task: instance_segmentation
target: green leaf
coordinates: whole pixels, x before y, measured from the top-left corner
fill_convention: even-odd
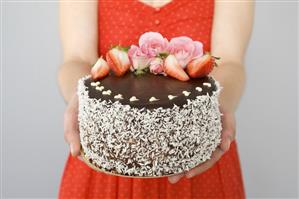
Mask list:
[[[134,74],[138,76],[143,75],[149,71],[149,68],[147,67],[143,69],[136,69],[134,72]]]
[[[114,48],[116,48],[123,51],[128,52],[128,50],[129,50],[131,46],[125,46],[115,45],[111,45],[110,50]]]
[[[126,47],[121,47],[121,51],[122,50],[126,52],[128,52],[128,50],[129,50],[131,46],[124,46]]]
[[[158,57],[162,58],[160,59],[165,59],[169,54],[170,53],[162,52],[160,53],[159,53]]]

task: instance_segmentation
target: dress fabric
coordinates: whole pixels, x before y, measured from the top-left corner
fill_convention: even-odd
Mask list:
[[[59,189],[58,198],[63,199],[173,199],[241,199],[245,198],[245,193],[240,162],[236,140],[231,143],[229,151],[225,153],[218,162],[205,172],[190,179],[182,178],[177,184],[170,184],[166,178],[143,179],[119,177],[105,174],[93,170],[80,160],[74,157],[69,154],[65,166],[61,180]],[[213,17],[214,1],[210,0],[174,0],[158,9],[149,6],[136,0],[100,0],[98,4],[98,50],[100,55],[104,55],[111,46],[118,44],[125,46],[133,44],[138,44],[138,40],[141,34],[148,31],[154,31],[159,32],[165,37],[169,39],[173,37],[185,35],[190,37],[194,40],[198,40],[204,43],[204,50],[209,51],[210,47],[211,32]]]

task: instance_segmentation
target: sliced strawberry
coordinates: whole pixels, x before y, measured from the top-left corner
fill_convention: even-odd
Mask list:
[[[184,70],[179,64],[175,56],[173,55],[168,55],[166,59],[165,58],[164,67],[164,72],[168,75],[179,80],[184,81],[188,81],[190,79],[186,72]]]
[[[92,79],[97,80],[102,78],[108,75],[109,73],[110,68],[109,67],[106,61],[101,57],[102,58],[99,58],[93,67],[92,66],[91,73]]]
[[[106,57],[107,62],[109,66],[112,70],[116,76],[121,76],[125,74],[129,69],[131,65],[127,52],[118,47],[114,47],[107,52]]]
[[[189,76],[193,78],[198,78],[203,77],[209,74],[217,64],[216,65],[215,59],[220,59],[216,57],[214,57],[209,53],[205,53],[204,55],[198,58],[193,60],[187,65],[186,69]]]

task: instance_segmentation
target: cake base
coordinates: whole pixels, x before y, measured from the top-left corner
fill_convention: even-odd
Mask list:
[[[114,172],[110,172],[100,168],[91,163],[87,157],[86,156],[83,150],[82,145],[80,151],[80,152],[82,159],[84,162],[86,164],[91,168],[96,171],[99,172],[105,173],[106,174],[120,177],[135,178],[140,178],[144,179],[144,178],[148,179],[159,178],[168,177],[178,175],[176,174],[167,175],[159,176],[133,176],[125,175]]]

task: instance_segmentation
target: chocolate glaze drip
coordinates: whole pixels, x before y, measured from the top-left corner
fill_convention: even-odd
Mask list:
[[[141,108],[145,108],[149,109],[162,107],[163,108],[172,108],[175,103],[178,106],[182,106],[187,103],[187,99],[195,99],[196,96],[207,95],[207,93],[211,96],[216,89],[215,80],[211,77],[206,77],[194,79],[190,79],[189,81],[183,82],[167,76],[160,75],[156,75],[149,73],[143,75],[137,76],[131,72],[127,72],[123,77],[117,77],[112,74],[100,80],[100,86],[104,86],[104,90],[110,90],[112,91],[111,95],[103,95],[101,91],[97,90],[95,86],[91,86],[91,82],[97,82],[90,78],[85,81],[85,85],[88,89],[90,98],[100,99],[105,100],[118,101],[122,104],[127,104],[132,107]],[[114,96],[120,93],[123,97],[123,99],[115,99]],[[135,96],[140,100],[136,101],[132,101],[128,100],[133,96]],[[149,98],[154,97],[160,100],[156,101],[149,102]],[[185,96],[181,91],[186,91],[191,92],[189,96]],[[173,95],[177,97],[169,101],[168,95]],[[211,84],[211,88],[202,84],[206,82]],[[202,91],[200,92],[195,89],[197,87],[201,87]]]

